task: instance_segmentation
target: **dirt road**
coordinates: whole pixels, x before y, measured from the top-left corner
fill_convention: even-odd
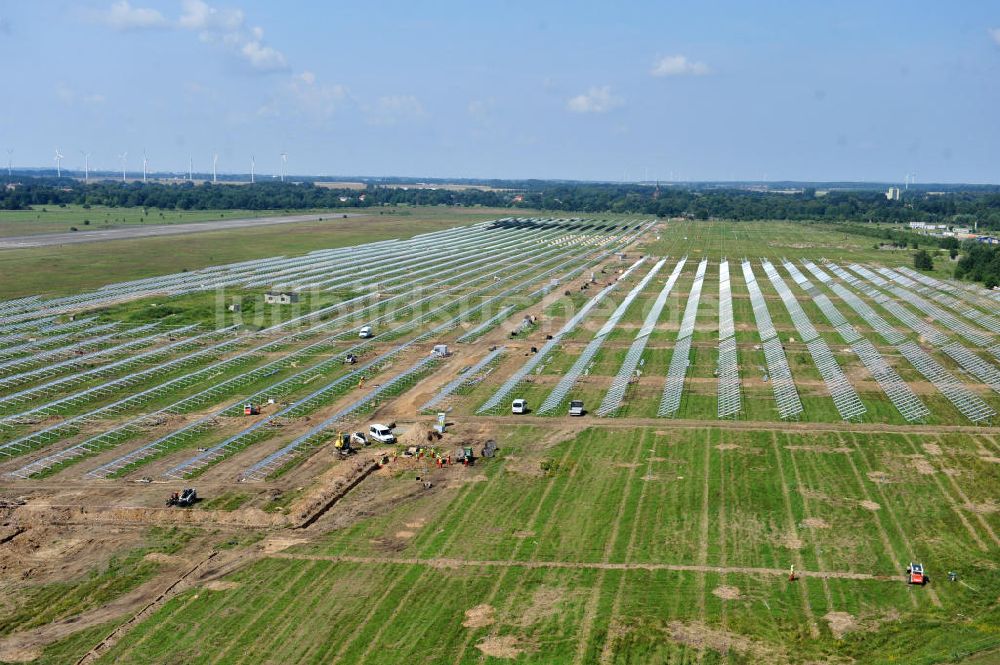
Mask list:
[[[204,222],[194,222],[179,224],[155,225],[139,225],[103,230],[55,233],[24,236],[17,236],[0,239],[0,249],[22,249],[60,245],[185,234],[262,226],[327,220],[332,221],[349,217],[360,217],[365,215],[358,213],[324,213],[297,215],[232,219]]]

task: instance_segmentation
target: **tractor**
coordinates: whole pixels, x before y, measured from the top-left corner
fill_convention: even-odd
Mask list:
[[[906,570],[907,576],[907,583],[913,585],[918,585],[923,586],[929,582],[929,578],[924,571],[923,565],[919,563],[913,563],[911,562]]]

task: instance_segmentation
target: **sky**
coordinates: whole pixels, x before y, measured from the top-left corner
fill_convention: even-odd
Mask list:
[[[82,168],[86,151],[94,168],[119,168],[123,151],[129,171],[140,170],[144,150],[154,171],[209,171],[215,153],[220,172],[248,172],[252,155],[259,174],[276,174],[284,151],[289,174],[474,178],[537,178],[595,180],[845,180],[943,182],[1000,183],[1000,2],[986,0],[879,2],[566,1],[395,2],[207,0],[97,0],[89,2],[0,0],[0,49],[5,93],[0,101],[0,144],[16,166],[51,167],[58,147],[65,168]]]

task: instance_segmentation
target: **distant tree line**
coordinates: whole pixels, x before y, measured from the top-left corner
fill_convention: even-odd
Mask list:
[[[905,191],[901,200],[889,201],[881,191],[870,189],[837,189],[820,196],[810,187],[793,194],[703,185],[686,187],[539,181],[489,181],[489,187],[464,189],[434,188],[387,181],[367,184],[363,189],[334,188],[313,182],[261,182],[253,184],[127,183],[108,180],[86,184],[70,177],[0,177],[0,209],[20,210],[35,206],[67,205],[157,208],[163,210],[288,210],[398,206],[481,206],[516,209],[536,209],[555,212],[615,213],[698,219],[753,220],[782,220],[838,224],[838,230],[873,238],[877,243],[918,249],[921,244],[949,249],[953,259],[959,251],[955,238],[933,238],[912,233],[903,224],[914,221],[961,226],[977,225],[980,230],[1000,230],[1000,195],[995,188],[973,187],[966,189],[944,188],[941,192]],[[1000,280],[1000,262],[996,248],[965,242],[956,274],[993,286]],[[916,261],[926,267],[929,255],[920,254]]]
[[[906,192],[901,201],[890,201],[878,190],[835,190],[819,197],[809,187],[797,195],[736,189],[527,181],[516,181],[517,187],[450,190],[370,184],[363,190],[325,187],[313,182],[296,183],[264,182],[253,184],[174,184],[103,181],[86,184],[70,178],[13,178],[16,188],[0,188],[0,209],[16,210],[35,205],[76,204],[190,210],[225,209],[268,210],[399,205],[450,205],[504,207],[593,213],[617,213],[654,215],[662,217],[687,216],[696,219],[820,221],[898,223],[915,221],[968,225],[978,222],[981,229],[1000,229],[1000,193],[987,190],[952,191],[934,195],[923,192]]]

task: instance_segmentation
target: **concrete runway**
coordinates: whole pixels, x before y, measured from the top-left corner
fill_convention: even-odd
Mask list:
[[[262,226],[340,219],[344,218],[344,213],[315,214],[235,219],[162,225],[138,225],[105,230],[66,232],[0,238],[0,250],[20,249],[130,239],[176,235]],[[347,213],[346,217],[361,217],[366,215],[359,213]]]

